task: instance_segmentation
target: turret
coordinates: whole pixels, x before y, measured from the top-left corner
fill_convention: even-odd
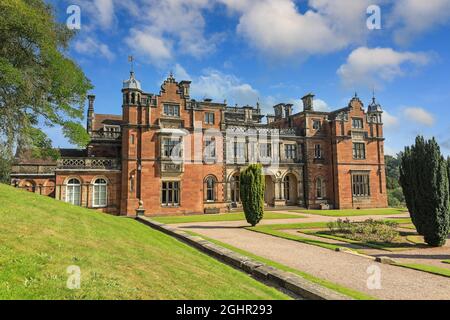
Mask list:
[[[126,105],[136,105],[140,104],[140,99],[142,91],[141,88],[141,83],[136,79],[133,71],[130,72],[130,77],[129,79],[124,81],[123,84],[123,90],[122,88],[123,96],[123,104]]]

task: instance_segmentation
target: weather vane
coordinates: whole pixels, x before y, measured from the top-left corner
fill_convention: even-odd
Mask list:
[[[131,66],[131,72],[134,72],[134,58],[131,54],[129,57],[128,55],[128,62],[130,62]]]

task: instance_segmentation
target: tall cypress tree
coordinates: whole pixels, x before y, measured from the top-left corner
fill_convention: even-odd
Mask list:
[[[250,165],[250,166],[240,174],[240,194],[243,207],[247,222],[251,224],[252,226],[256,226],[262,219],[264,214],[264,199],[265,183],[264,178],[262,174],[262,166],[259,164]]]
[[[450,227],[450,217],[449,206],[450,197],[448,167],[448,163],[441,154],[439,146],[434,138],[426,142],[422,136],[416,137],[416,143],[411,148],[407,147],[401,157],[400,182],[404,191],[407,205],[411,215],[412,220],[419,234],[423,235],[425,240],[429,245],[436,246],[440,246],[444,245],[448,236]]]

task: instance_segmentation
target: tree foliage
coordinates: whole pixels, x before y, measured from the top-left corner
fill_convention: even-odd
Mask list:
[[[255,226],[262,220],[264,213],[264,202],[265,182],[264,177],[262,174],[262,166],[259,164],[252,164],[240,174],[240,194],[243,207],[247,222],[254,226]]]
[[[448,170],[448,163],[441,154],[439,146],[434,138],[432,140],[426,141],[422,136],[416,138],[415,145],[405,148],[405,150],[401,155],[400,182],[404,192],[407,206],[411,215],[412,220],[419,234],[423,235],[426,243],[433,246],[440,246],[444,245],[448,236],[450,227],[450,196]]]
[[[56,22],[51,6],[47,4],[42,0],[1,0],[0,5],[0,143],[5,146],[2,155],[3,161],[11,161],[17,147],[45,153],[52,152],[41,149],[51,149],[51,142],[43,131],[38,129],[47,126],[61,126],[65,135],[76,145],[85,146],[87,139],[87,132],[81,130],[82,126],[80,122],[84,116],[84,104],[87,93],[92,87],[89,81],[81,70],[66,54],[69,45],[74,33],[63,24]]]
[[[388,203],[390,207],[405,207],[405,200],[402,189],[399,182],[400,176],[400,158],[388,155],[385,156],[386,172],[386,183],[388,195]]]

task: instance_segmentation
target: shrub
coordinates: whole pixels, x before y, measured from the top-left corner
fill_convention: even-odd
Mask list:
[[[246,170],[241,173],[240,178],[240,194],[243,207],[247,222],[251,224],[252,226],[256,226],[262,219],[264,214],[264,200],[265,182],[264,178],[262,174],[262,166],[259,164],[255,164],[249,166]]]
[[[331,233],[344,236],[345,237],[353,240],[365,242],[374,242],[391,243],[395,241],[400,235],[397,230],[398,224],[391,222],[377,221],[370,219],[363,222],[352,222],[348,219],[344,220],[339,219],[335,222],[330,222],[328,225]]]

